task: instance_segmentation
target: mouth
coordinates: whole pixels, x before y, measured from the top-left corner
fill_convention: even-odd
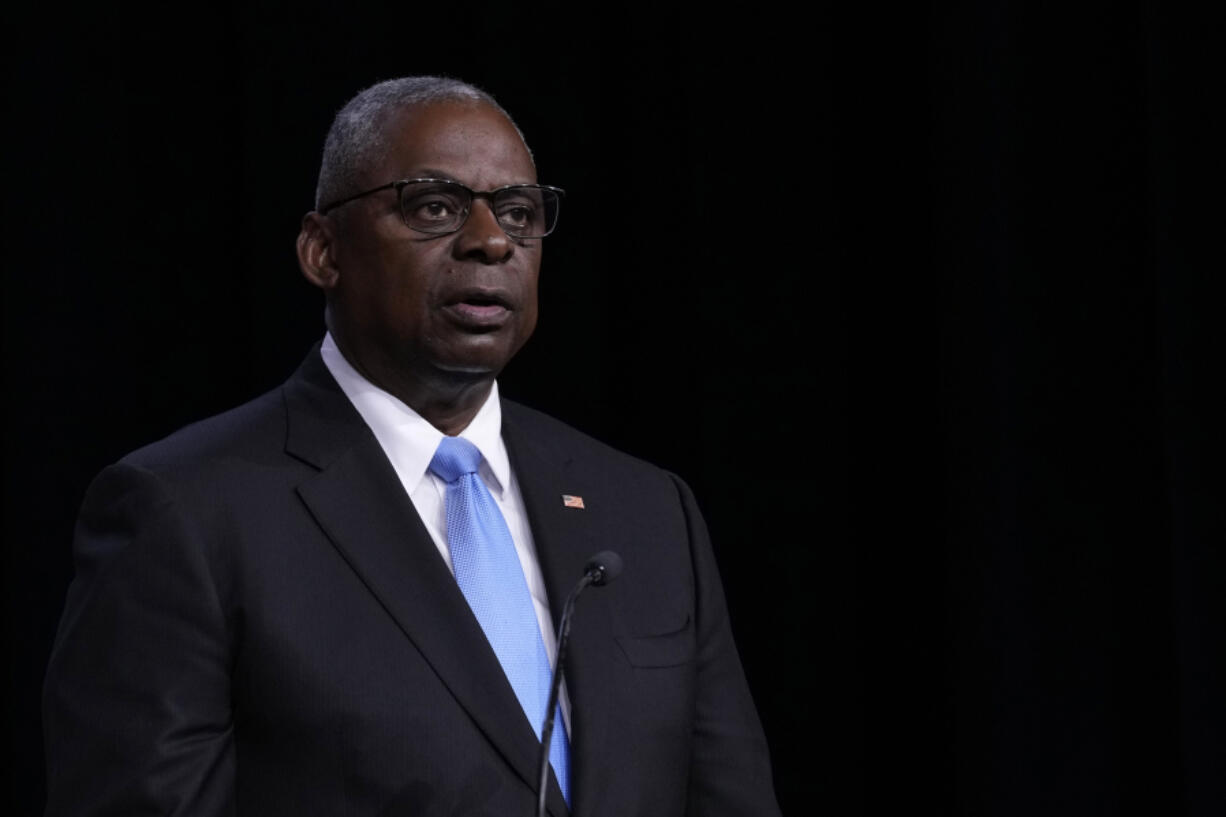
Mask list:
[[[444,305],[444,312],[455,322],[464,328],[477,331],[489,331],[500,327],[509,317],[512,311],[512,304],[504,292],[490,290],[469,290],[458,294]]]

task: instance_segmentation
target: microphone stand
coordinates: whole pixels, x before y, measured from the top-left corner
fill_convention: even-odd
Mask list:
[[[545,817],[549,763],[549,754],[563,670],[563,665],[576,598],[590,585],[603,586],[620,574],[622,567],[621,558],[615,553],[604,551],[594,557],[585,565],[584,574],[569,595],[565,603],[559,625],[557,654],[541,736],[541,746],[538,761],[538,784],[537,817]]]

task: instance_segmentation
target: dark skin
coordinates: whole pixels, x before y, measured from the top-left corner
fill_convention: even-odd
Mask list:
[[[488,396],[494,379],[529,338],[536,324],[541,239],[514,241],[503,231],[485,199],[474,199],[470,216],[458,232],[434,237],[409,230],[402,220],[395,190],[387,190],[347,203],[323,216],[314,211],[305,215],[296,247],[303,275],[327,294],[326,323],[342,354],[368,380],[404,402],[445,434],[455,435],[467,427]],[[404,110],[388,121],[393,146],[362,179],[362,189],[400,179],[425,177],[453,179],[477,191],[488,191],[508,184],[536,183],[535,164],[514,127],[500,112],[481,101],[432,102]]]

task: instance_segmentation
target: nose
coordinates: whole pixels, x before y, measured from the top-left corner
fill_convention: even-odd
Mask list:
[[[514,251],[515,244],[500,225],[489,203],[483,199],[474,199],[467,220],[459,231],[455,246],[456,253],[463,258],[472,258],[488,264],[502,263],[509,260]]]

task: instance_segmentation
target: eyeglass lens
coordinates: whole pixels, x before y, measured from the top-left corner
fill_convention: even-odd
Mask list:
[[[401,210],[406,225],[415,230],[426,233],[448,233],[459,229],[465,221],[472,207],[473,194],[462,185],[445,182],[427,181],[407,183],[400,191]],[[503,230],[510,236],[518,238],[537,238],[549,234],[556,225],[560,199],[554,191],[528,186],[513,186],[497,190],[490,198],[490,206]]]

